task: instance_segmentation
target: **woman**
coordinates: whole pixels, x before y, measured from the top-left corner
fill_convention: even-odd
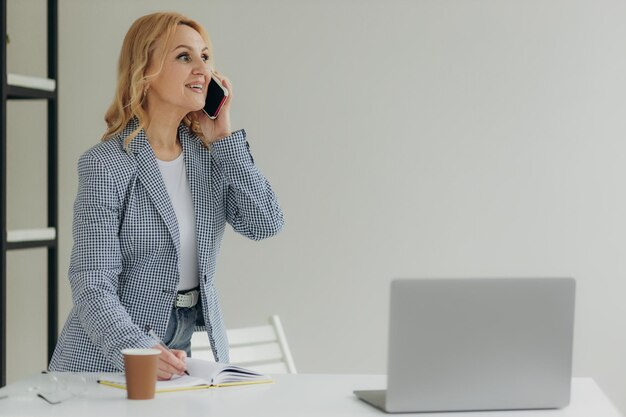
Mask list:
[[[79,187],[74,207],[73,248],[69,273],[74,305],[63,329],[50,364],[50,369],[60,371],[123,371],[122,349],[152,347],[160,350],[158,379],[166,379],[185,370],[184,358],[189,354],[190,340],[194,328],[206,328],[216,361],[228,362],[228,345],[213,280],[218,251],[227,221],[236,231],[252,239],[259,240],[276,234],[283,225],[282,213],[269,184],[254,165],[243,130],[231,132],[229,112],[233,96],[230,81],[211,70],[213,60],[209,38],[204,29],[194,21],[176,13],[156,13],[139,18],[127,32],[120,55],[116,96],[105,117],[108,127],[102,142],[86,152],[78,161]],[[217,119],[212,120],[201,111],[212,71],[230,93]],[[147,332],[151,329],[167,344],[171,351],[161,347]]]

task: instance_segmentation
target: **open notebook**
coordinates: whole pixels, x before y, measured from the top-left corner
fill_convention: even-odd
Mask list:
[[[268,383],[273,382],[271,377],[241,367],[193,358],[187,358],[186,362],[189,375],[175,376],[170,380],[166,381],[157,381],[156,388],[156,392],[166,392],[229,386]],[[124,374],[110,374],[98,381],[100,384],[125,389],[125,378]]]

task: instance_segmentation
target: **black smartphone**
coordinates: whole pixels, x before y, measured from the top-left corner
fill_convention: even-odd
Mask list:
[[[222,86],[220,81],[212,75],[207,88],[207,95],[205,100],[205,104],[203,110],[207,115],[210,119],[215,119],[219,116],[220,111],[228,96],[228,90]]]

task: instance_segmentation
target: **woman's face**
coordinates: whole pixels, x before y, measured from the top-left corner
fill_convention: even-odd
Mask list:
[[[206,93],[206,88],[210,79],[209,50],[205,42],[197,31],[187,25],[178,25],[166,50],[163,38],[156,41],[156,47],[145,74],[148,76],[158,71],[161,57],[165,54],[163,68],[156,77],[148,80],[147,102],[149,111],[157,110],[174,111],[180,112],[183,116],[192,111],[200,110],[204,104]]]

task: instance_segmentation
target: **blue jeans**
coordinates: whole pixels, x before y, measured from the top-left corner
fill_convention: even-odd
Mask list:
[[[191,355],[191,339],[195,325],[204,325],[204,321],[202,311],[200,299],[194,307],[186,308],[173,307],[171,313],[166,332],[163,341],[170,349],[185,350],[189,358]]]

